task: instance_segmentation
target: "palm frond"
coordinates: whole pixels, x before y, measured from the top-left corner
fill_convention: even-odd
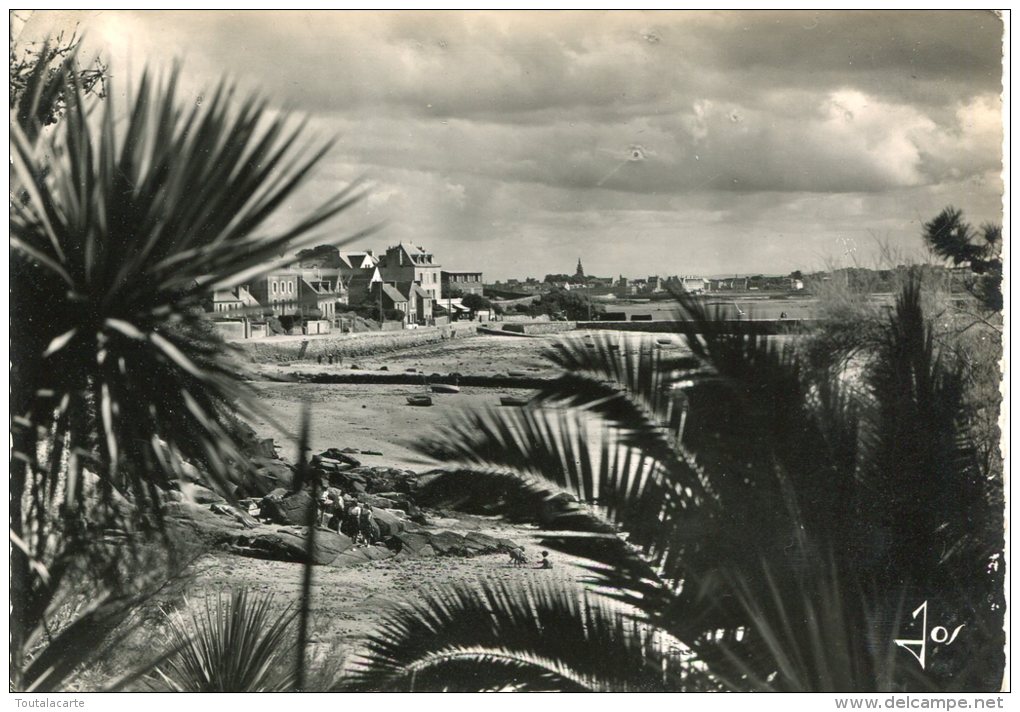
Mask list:
[[[682,515],[693,501],[700,482],[696,471],[686,470],[687,482],[675,482],[661,463],[625,440],[633,434],[621,436],[594,418],[579,411],[529,408],[508,410],[493,408],[459,415],[443,426],[436,435],[415,444],[419,451],[456,469],[508,471],[541,482],[555,491],[564,489],[582,502],[593,504],[604,519],[628,533],[628,540],[660,564],[668,565],[675,560],[672,535],[680,536],[681,526],[688,523]]]
[[[981,479],[975,451],[959,418],[964,390],[959,370],[948,370],[943,364],[922,311],[920,284],[911,280],[898,297],[879,356],[867,374],[873,402],[863,434],[869,458],[862,479],[875,512],[872,530],[861,533],[869,540],[867,567],[881,580],[902,582],[929,590],[946,576],[950,562],[977,573],[983,565],[978,549],[972,548],[973,534],[983,530],[978,518],[987,509],[988,493]]]
[[[543,355],[562,370],[565,375],[586,375],[615,385],[622,389],[632,401],[641,405],[652,419],[663,423],[670,421],[672,398],[672,386],[678,379],[679,372],[699,367],[699,362],[688,354],[678,356],[664,350],[650,337],[628,338],[605,332],[596,332],[581,338],[572,337],[559,339],[544,350]]]
[[[731,578],[731,589],[751,622],[738,639],[704,640],[696,648],[700,658],[708,663],[730,690],[745,691],[820,692],[875,692],[892,690],[905,676],[922,684],[923,676],[910,674],[897,664],[896,627],[888,624],[889,619],[868,609],[865,589],[850,581],[842,579],[831,556],[826,564],[819,565],[810,578],[799,578],[793,586],[781,584],[769,563],[764,562],[759,573],[766,587],[743,577]]]
[[[528,690],[658,690],[681,689],[684,685],[683,667],[676,658],[672,659],[662,640],[620,611],[593,600],[573,587],[533,583],[512,585],[500,582],[480,582],[476,587],[464,585],[439,589],[415,602],[389,612],[355,661],[348,690],[480,691],[497,689]]]
[[[655,562],[640,547],[625,541],[618,526],[598,507],[588,506],[562,497],[565,491],[544,479],[501,470],[475,467],[463,469],[452,468],[432,473],[421,481],[414,495],[421,506],[453,508],[462,511],[501,516],[512,521],[538,522],[545,528],[535,535],[537,545],[586,559],[582,565],[591,574],[586,583],[596,586],[606,595],[627,604],[651,617],[655,617],[665,597],[672,595],[669,583],[663,580]]]

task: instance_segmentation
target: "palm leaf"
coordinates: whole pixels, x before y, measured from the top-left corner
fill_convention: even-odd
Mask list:
[[[670,657],[664,643],[619,610],[610,608],[569,587],[536,584],[512,585],[485,581],[476,587],[462,586],[438,589],[420,600],[389,612],[377,632],[371,635],[354,664],[348,690],[425,690],[474,691],[499,689],[530,690],[656,690],[683,688],[682,664]]]
[[[145,73],[124,124],[115,128],[116,105],[111,96],[92,117],[75,75],[65,77],[66,112],[58,128],[34,138],[12,126],[13,182],[27,197],[11,218],[16,282],[52,283],[54,276],[66,284],[60,289],[37,290],[16,301],[38,336],[15,351],[16,370],[30,384],[26,392],[51,394],[40,403],[27,396],[12,404],[18,414],[45,412],[65,395],[100,403],[100,459],[110,464],[108,474],[119,488],[135,493],[140,507],[149,502],[146,482],[160,483],[174,476],[152,449],[153,435],[183,457],[201,462],[218,490],[230,496],[235,467],[245,461],[220,422],[222,409],[250,412],[258,406],[248,390],[238,382],[221,343],[210,336],[197,312],[211,287],[253,277],[280,264],[279,254],[317,238],[312,231],[351,206],[362,194],[353,185],[277,234],[260,232],[270,216],[303,184],[328,149],[328,144],[304,156],[294,154],[301,128],[288,131],[286,115],[267,121],[264,101],[248,99],[236,111],[231,104],[232,88],[222,84],[203,107],[184,112],[176,106],[177,69],[161,84]],[[50,345],[40,362],[34,345],[41,340]],[[121,460],[132,467],[117,470]]]

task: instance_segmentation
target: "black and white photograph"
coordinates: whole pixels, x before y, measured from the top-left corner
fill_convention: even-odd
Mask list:
[[[665,702],[697,710],[753,706],[752,692],[784,693],[792,709],[1003,709],[1010,687],[1008,476],[1009,10],[255,10],[10,10],[9,15],[9,703],[25,706],[177,705],[167,693],[339,693],[314,704],[348,704],[348,693],[612,692],[690,694]],[[192,694],[183,703],[210,710],[224,699]],[[474,695],[429,700],[478,709]]]

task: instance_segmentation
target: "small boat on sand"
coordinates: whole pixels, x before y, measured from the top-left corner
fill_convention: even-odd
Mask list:
[[[415,406],[432,406],[433,404],[431,396],[425,395],[415,395],[413,396],[408,396],[407,399],[408,405]]]
[[[522,407],[526,405],[529,399],[523,397],[513,396],[502,396],[500,400],[501,406],[516,407]]]
[[[459,387],[455,385],[449,384],[432,384],[431,387],[432,392],[437,393],[447,393],[452,394],[459,393],[460,391]]]

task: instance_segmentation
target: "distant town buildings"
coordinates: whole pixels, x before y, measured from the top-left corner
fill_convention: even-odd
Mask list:
[[[575,290],[589,297],[610,299],[633,297],[668,298],[671,293],[701,294],[714,292],[801,291],[810,280],[829,280],[828,273],[804,276],[799,271],[782,276],[761,275],[708,278],[696,275],[627,277],[600,277],[587,274],[580,256],[573,274],[547,274],[542,280],[532,277],[485,284],[482,271],[443,270],[433,252],[409,242],[399,242],[378,256],[373,250],[347,251],[326,244],[300,252],[293,267],[273,271],[247,284],[214,292],[207,307],[215,322],[229,338],[252,338],[282,328],[307,334],[325,333],[333,329],[353,328],[354,316],[341,316],[353,312],[403,328],[446,323],[459,318],[476,317],[481,313],[462,304],[463,298],[473,294],[503,300],[536,295],[555,290]],[[835,272],[840,278],[859,283],[868,276],[858,269]],[[888,281],[889,276],[879,272],[877,282]]]
[[[441,274],[442,294],[450,296],[460,294],[458,295],[476,294],[481,296],[484,295],[483,272],[456,272],[443,270]]]
[[[401,328],[437,324],[472,313],[451,295],[484,294],[483,275],[478,271],[442,271],[440,261],[423,247],[402,241],[378,256],[373,250],[345,251],[327,244],[298,252],[296,264],[286,269],[274,270],[248,284],[229,290],[215,290],[207,307],[214,321],[227,338],[248,338],[269,333],[268,322],[277,323],[272,329],[299,330],[306,334],[326,333],[335,328],[353,328],[354,318],[340,316],[351,311],[392,322],[395,316]]]

